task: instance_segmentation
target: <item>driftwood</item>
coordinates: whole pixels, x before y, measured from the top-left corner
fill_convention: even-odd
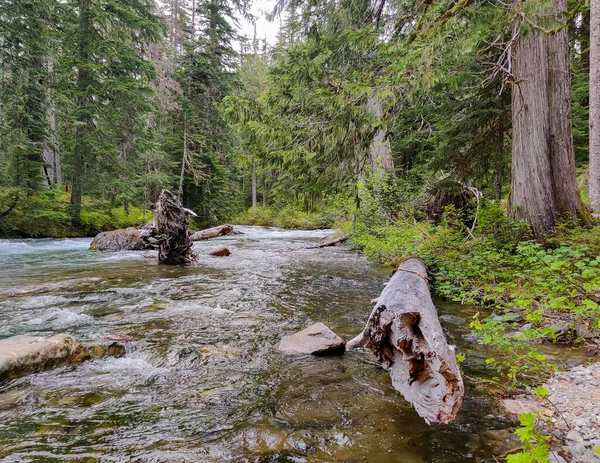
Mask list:
[[[192,250],[192,242],[187,231],[189,210],[182,207],[178,199],[169,190],[162,190],[156,205],[155,213],[156,237],[159,247],[158,262],[164,264],[185,264],[191,262],[194,257]]]
[[[347,344],[347,348],[366,347],[373,351],[381,365],[389,371],[393,387],[400,392],[415,408],[418,414],[428,423],[448,423],[454,419],[462,402],[464,391],[464,386],[457,364],[454,346],[449,346],[446,341],[429,290],[425,265],[420,259],[410,258],[401,265],[379,297],[376,304],[362,333]]]
[[[348,240],[350,236],[351,235],[346,235],[333,239],[328,240],[324,242],[318,243],[314,245],[307,246],[306,249],[314,249],[327,247],[336,245],[337,244],[342,243]]]
[[[291,252],[308,249],[317,249],[336,245],[344,242],[349,239],[350,235],[345,235],[340,237],[317,243],[318,244],[311,245],[292,248],[285,248],[277,250],[277,252],[282,253],[287,252]]]
[[[205,240],[218,237],[227,235],[233,232],[233,226],[228,224],[218,226],[196,232],[195,232],[190,236],[193,241]]]

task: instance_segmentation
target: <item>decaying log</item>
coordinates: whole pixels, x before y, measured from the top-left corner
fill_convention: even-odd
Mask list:
[[[187,230],[189,213],[180,203],[176,197],[168,190],[162,190],[157,203],[155,211],[156,237],[159,247],[158,262],[164,264],[185,264],[190,262],[194,257],[192,250],[192,243]]]
[[[362,333],[347,344],[347,348],[368,347],[376,356],[381,365],[389,371],[393,387],[400,392],[415,408],[418,414],[428,423],[448,423],[454,419],[462,402],[464,391],[464,386],[457,364],[454,346],[449,346],[444,335],[430,294],[425,265],[420,259],[410,258],[401,265],[381,294]]]
[[[233,226],[228,224],[218,226],[196,232],[191,235],[191,239],[194,241],[206,240],[209,239],[227,235],[233,232]]]
[[[287,252],[291,252],[308,249],[317,249],[336,245],[344,242],[349,239],[350,235],[345,235],[340,237],[320,242],[313,245],[304,246],[292,248],[285,248],[277,250],[277,252],[282,253]]]
[[[327,247],[336,245],[337,244],[342,243],[348,240],[350,236],[351,235],[346,235],[333,239],[332,239],[313,245],[307,246],[306,249],[314,249]]]

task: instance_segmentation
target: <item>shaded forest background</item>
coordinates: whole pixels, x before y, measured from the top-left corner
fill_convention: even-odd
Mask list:
[[[586,206],[589,124],[590,6],[584,1],[525,0],[512,3],[471,0],[352,0],[346,1],[280,0],[271,15],[281,26],[276,46],[239,35],[238,18],[251,18],[249,2],[229,0],[171,0],[159,3],[147,0],[4,0],[0,16],[0,219],[1,236],[79,236],[145,222],[161,188],[170,188],[198,215],[197,227],[230,220],[301,227],[325,227],[357,217],[362,224],[393,224],[405,220],[443,221],[447,206],[455,207],[465,230],[472,232],[477,213],[487,200],[529,225],[530,235],[543,240],[562,221],[592,222]],[[517,68],[538,55],[551,73],[538,76]],[[559,80],[570,92],[567,113],[553,106],[565,98],[552,98]],[[561,38],[565,40],[566,71],[551,75]],[[535,89],[547,88],[548,106],[536,109],[527,101],[540,101],[526,83]],[[573,141],[559,160],[553,141],[562,136]],[[533,159],[534,171],[520,171],[518,159]],[[550,114],[557,114],[565,127],[554,127]],[[544,185],[544,181],[564,171],[566,177]],[[532,43],[542,47],[519,57]],[[552,189],[567,183],[569,195]]]

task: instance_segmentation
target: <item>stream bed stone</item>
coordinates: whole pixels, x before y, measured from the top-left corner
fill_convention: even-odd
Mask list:
[[[79,363],[90,358],[88,350],[75,338],[69,335],[61,334],[46,338],[21,335],[0,340],[0,380],[18,377],[29,373],[41,371],[63,365]]]
[[[299,355],[303,354],[322,355],[340,353],[344,351],[346,342],[323,323],[316,323],[295,334],[283,337],[277,347],[279,351],[287,355]]]

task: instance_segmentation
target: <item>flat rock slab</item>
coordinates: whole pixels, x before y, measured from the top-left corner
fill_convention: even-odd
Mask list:
[[[316,323],[297,333],[283,337],[277,347],[279,351],[287,355],[298,355],[305,354],[320,355],[337,354],[342,353],[345,349],[345,341],[322,323]]]
[[[534,413],[537,411],[546,411],[546,407],[534,400],[524,399],[502,399],[499,404],[502,413],[515,420],[518,421],[522,413]]]
[[[60,366],[79,363],[90,358],[88,350],[74,337],[62,334],[46,338],[26,336],[22,335],[0,340],[0,381],[17,377],[30,373],[37,372]]]

